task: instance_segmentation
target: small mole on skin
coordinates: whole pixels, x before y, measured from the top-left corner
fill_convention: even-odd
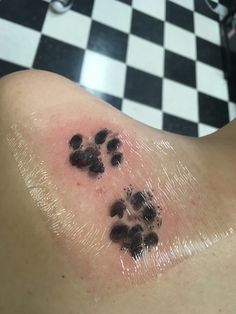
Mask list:
[[[127,225],[123,224],[118,224],[120,225],[115,225],[111,230],[110,235],[110,239],[114,242],[118,242],[126,238],[128,233],[128,229],[129,229]]]
[[[107,143],[107,148],[108,152],[112,152],[117,150],[121,143],[119,139],[117,138],[115,138],[111,140]]]
[[[144,241],[145,246],[151,247],[152,246],[156,246],[158,243],[158,239],[159,241],[157,234],[155,232],[151,232],[145,236]]]
[[[131,201],[132,206],[133,204],[134,209],[138,210],[139,209],[142,207],[145,201],[145,197],[142,192],[137,192],[132,196]]]
[[[117,166],[122,162],[123,158],[123,157],[122,153],[118,153],[116,154],[111,158],[111,162],[112,166]]]
[[[82,141],[82,136],[79,134],[77,134],[73,136],[69,142],[70,147],[75,150],[80,148]]]
[[[125,200],[118,200],[120,201],[116,201],[112,206],[110,212],[110,216],[113,217],[117,215],[120,218],[122,218],[124,214],[125,209],[126,211],[126,207],[124,201]]]
[[[143,211],[143,216],[144,220],[149,221],[147,222],[152,222],[156,216],[156,211],[155,207],[154,207],[151,205],[147,206],[146,206]]]
[[[95,137],[95,143],[99,145],[99,144],[103,144],[106,140],[108,133],[108,129],[104,128],[106,129],[103,129],[96,134]]]

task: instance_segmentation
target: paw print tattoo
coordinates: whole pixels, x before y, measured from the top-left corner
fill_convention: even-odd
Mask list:
[[[109,215],[114,221],[109,234],[112,242],[119,244],[122,250],[128,251],[135,260],[142,255],[145,249],[149,249],[158,245],[159,239],[157,231],[161,226],[162,222],[161,215],[161,207],[154,204],[153,196],[150,192],[144,191],[135,191],[131,185],[123,190],[125,191],[125,197],[115,200],[111,205]],[[70,164],[79,169],[85,169],[91,175],[96,176],[105,172],[105,168],[103,158],[104,151],[101,147],[105,147],[105,151],[109,156],[111,167],[117,167],[123,162],[122,141],[109,130],[105,128],[98,131],[92,140],[88,141],[82,134],[77,134],[73,135],[68,144],[72,151],[69,157]]]
[[[121,140],[117,137],[112,135],[111,131],[107,129],[103,129],[96,133],[92,143],[83,144],[84,140],[82,134],[76,134],[71,138],[69,142],[69,146],[73,151],[70,155],[69,159],[71,165],[76,167],[80,169],[87,169],[90,174],[96,175],[104,173],[105,169],[104,163],[102,159],[101,149],[102,145],[106,145],[106,150],[110,157],[110,162],[111,166],[116,167],[122,163],[123,159],[123,154],[119,150],[122,145]]]
[[[134,193],[130,187],[126,191],[126,199],[122,198],[115,201],[111,206],[109,215],[112,219],[116,219],[110,231],[110,239],[115,243],[120,244],[121,248],[128,251],[131,255],[135,259],[141,256],[145,249],[149,249],[152,247],[157,246],[159,239],[157,233],[153,230],[158,230],[161,226],[162,222],[161,215],[161,210],[160,206],[155,206],[153,203],[153,196],[151,193],[143,191],[138,191]]]

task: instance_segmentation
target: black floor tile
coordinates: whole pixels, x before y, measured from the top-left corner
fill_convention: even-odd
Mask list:
[[[84,54],[84,50],[65,43],[59,41],[43,35],[40,42],[35,59],[33,66],[33,68],[51,71],[62,75],[76,82],[79,82],[81,69]]]
[[[126,81],[125,92],[125,98],[145,104],[157,108],[161,109],[162,97],[162,80],[158,77],[136,69],[129,67],[127,69]]]
[[[229,96],[230,101],[235,102],[236,104],[236,53],[232,50],[231,50],[227,52],[226,49],[222,48],[223,62],[223,67],[225,75],[225,79],[226,78],[228,82]]]
[[[165,77],[179,82],[190,86],[195,88],[196,86],[196,65],[194,61],[166,50],[165,53]]]
[[[197,123],[192,122],[181,118],[164,113],[163,125],[163,129],[166,131],[167,131],[178,134],[196,137],[198,136],[198,127]]]
[[[216,67],[220,69],[223,69],[222,54],[222,48],[210,42],[197,37],[197,60],[205,63],[212,66]]]
[[[199,112],[200,122],[213,126],[217,128],[221,128],[229,122],[228,103],[216,98],[203,94],[204,93],[199,93]]]
[[[192,32],[194,32],[194,28],[193,11],[191,11],[168,0],[167,2],[166,11],[166,20],[169,22]]]
[[[199,13],[200,13],[208,17],[217,21],[219,20],[218,15],[212,11],[210,9],[206,3],[205,0],[194,0],[195,6],[195,10]],[[208,0],[209,4],[214,8],[216,7],[216,3],[210,0]]]
[[[126,60],[127,44],[128,38],[128,34],[107,26],[103,24],[93,21],[92,25],[88,44],[88,48],[92,50],[108,56],[119,60],[125,62]]]
[[[236,8],[236,1],[234,0],[219,0],[219,3],[225,6],[226,7],[231,10]]]
[[[92,15],[93,6],[94,4],[94,0],[74,0],[73,7],[72,5],[72,10],[73,10],[77,12],[81,13],[85,15],[90,16]]]
[[[129,5],[132,5],[132,0],[117,0],[115,1],[119,1]]]
[[[110,104],[117,109],[121,110],[122,103],[122,99],[115,96],[104,93],[101,92],[81,85],[83,87],[89,92],[92,94],[93,94],[99,98],[100,98],[106,102]]]
[[[0,3],[0,18],[6,19],[16,23],[32,28],[36,30],[41,30],[48,6],[48,3],[42,1],[22,0],[2,0]]]
[[[228,82],[229,96],[229,100],[232,102],[236,103],[236,78],[232,79],[230,78]]]
[[[26,69],[26,68],[23,67],[16,64],[11,63],[0,59],[0,77],[1,77],[8,74],[18,71]]]
[[[136,10],[133,10],[132,21],[131,29],[131,33],[138,36],[156,43],[162,45],[163,45],[164,29],[164,25],[162,21],[140,12]]]

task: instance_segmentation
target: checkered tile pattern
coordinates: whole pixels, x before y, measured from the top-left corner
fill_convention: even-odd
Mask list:
[[[201,136],[206,135],[225,125],[236,116],[236,107],[229,95],[227,83],[224,78],[222,67],[221,44],[218,17],[208,8],[203,0],[76,0],[71,10],[63,15],[57,15],[49,9],[49,0],[1,0],[0,5],[0,76],[25,68],[43,69],[58,73],[71,79],[127,114],[151,126],[177,133],[192,136]]]

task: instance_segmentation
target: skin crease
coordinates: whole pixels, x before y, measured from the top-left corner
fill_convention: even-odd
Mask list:
[[[235,139],[235,122],[213,135],[200,139],[187,138],[158,131],[143,125],[127,117],[81,90],[70,82],[56,75],[39,71],[27,71],[8,76],[0,80],[0,97],[1,115],[0,119],[1,153],[1,217],[0,237],[4,240],[2,246],[3,256],[0,260],[1,278],[0,305],[1,313],[78,313],[78,307],[81,313],[112,313],[128,313],[156,313],[156,309],[162,313],[235,313],[236,305],[234,300],[235,290],[235,234],[221,240],[203,252],[174,265],[155,280],[147,275],[139,281],[137,286],[132,285],[123,292],[119,287],[126,282],[120,271],[120,264],[116,262],[117,246],[108,247],[104,268],[104,256],[94,257],[94,250],[82,250],[80,243],[67,241],[67,232],[52,237],[48,229],[48,217],[42,219],[40,211],[30,195],[20,174],[6,140],[11,126],[20,121],[19,128],[30,150],[41,160],[46,160],[52,184],[56,184],[61,192],[59,199],[65,208],[74,208],[80,204],[79,221],[91,223],[91,215],[98,226],[111,226],[111,221],[108,215],[104,217],[101,213],[103,203],[107,201],[107,210],[110,197],[113,202],[117,197],[117,191],[121,191],[127,182],[127,174],[120,169],[108,168],[102,179],[95,181],[84,172],[80,174],[72,167],[68,169],[68,176],[64,175],[70,150],[64,150],[64,145],[74,133],[80,132],[89,136],[90,131],[95,135],[99,128],[106,127],[121,135],[123,144],[121,150],[126,161],[133,160],[127,167],[132,175],[143,163],[147,172],[151,169],[153,173],[152,183],[162,174],[153,166],[163,158],[162,152],[152,153],[147,166],[144,158],[140,159],[129,151],[136,138],[142,139],[142,143],[154,151],[153,141],[157,138],[166,139],[175,145],[177,157],[185,161],[200,184],[200,191],[208,194],[206,203],[209,217],[217,212],[217,217],[225,227],[227,220],[227,214],[231,214],[231,225],[235,224],[235,160],[236,156]],[[162,226],[160,230],[160,238],[170,237],[176,230],[167,210],[175,204],[181,209],[186,207],[193,208],[197,207],[198,201],[193,194],[191,198],[188,194],[166,203],[163,199],[157,199],[164,211],[163,219],[170,229],[166,235]],[[170,154],[165,156],[165,162],[170,170],[174,168],[174,162]],[[143,185],[130,175],[129,180],[141,189]],[[125,264],[132,266],[132,260],[124,258]],[[201,225],[201,219],[197,219],[193,225]],[[104,152],[106,166],[110,160]],[[119,172],[119,182],[109,179],[117,177]],[[77,271],[78,257],[81,269]],[[221,211],[214,209],[216,202]],[[94,293],[98,290],[103,290],[103,294]],[[68,251],[68,242],[73,244]],[[75,248],[79,250],[80,254],[74,253]],[[102,268],[104,275],[100,274]]]

